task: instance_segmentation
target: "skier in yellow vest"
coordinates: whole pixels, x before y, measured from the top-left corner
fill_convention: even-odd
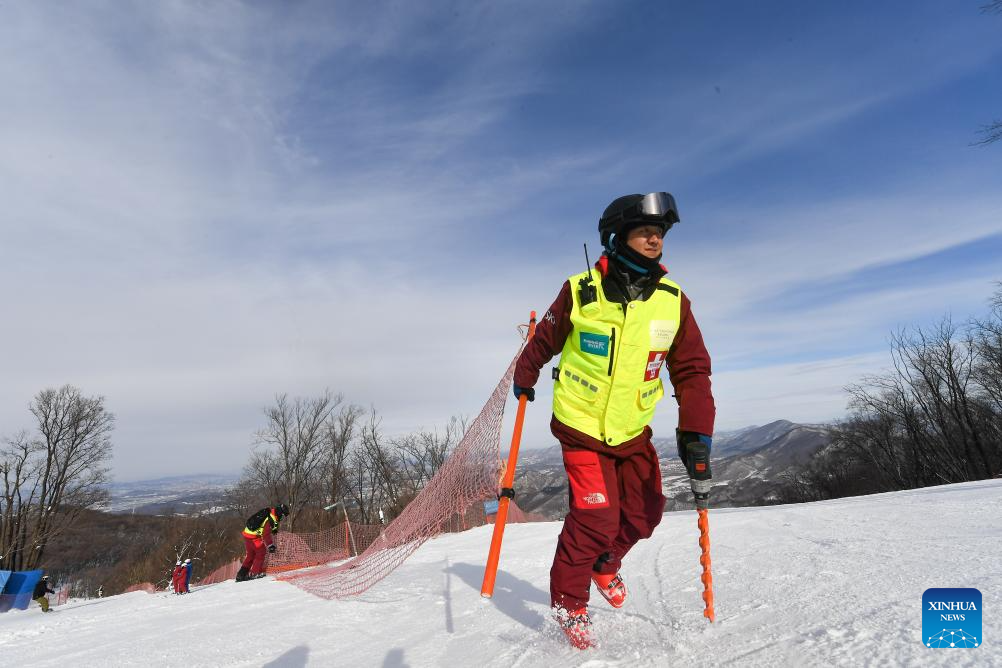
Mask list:
[[[590,270],[568,278],[517,362],[514,378],[515,397],[525,394],[531,402],[541,368],[559,353],[560,361],[554,372],[552,432],[560,442],[569,483],[570,513],[566,516],[551,570],[551,603],[571,643],[582,649],[591,645],[587,607],[591,582],[612,606],[621,607],[626,600],[627,588],[619,572],[623,558],[638,540],[649,537],[662,518],[664,505],[658,456],[652,444],[650,422],[665,392],[660,372],[665,364],[679,405],[678,448],[684,463],[687,445],[700,442],[710,447],[715,411],[710,386],[710,360],[688,300],[660,263],[665,233],[680,220],[674,198],[666,192],[620,196],[608,206],[598,224],[604,253]]]

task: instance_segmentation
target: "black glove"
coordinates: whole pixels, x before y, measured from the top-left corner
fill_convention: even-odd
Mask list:
[[[697,508],[704,509],[708,507],[708,499],[712,476],[709,459],[712,443],[712,437],[694,432],[677,431],[677,445],[679,455],[688,473]]]
[[[687,453],[687,446],[689,443],[700,442],[706,445],[707,454],[709,455],[712,444],[712,437],[695,432],[676,430],[677,446],[678,454],[688,472]]]
[[[269,553],[275,553],[277,549],[276,544],[272,544],[267,547]]]
[[[527,397],[527,401],[531,402],[534,401],[534,388],[524,388],[513,384],[513,392],[516,399],[518,399],[523,394]]]

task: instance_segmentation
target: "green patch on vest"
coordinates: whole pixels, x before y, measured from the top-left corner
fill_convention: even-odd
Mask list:
[[[587,332],[580,332],[580,348],[582,352],[603,357],[608,357],[609,353],[609,343],[610,337],[607,335],[596,334]]]

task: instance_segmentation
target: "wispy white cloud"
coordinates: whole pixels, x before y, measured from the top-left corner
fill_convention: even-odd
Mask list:
[[[985,48],[963,50],[888,87],[892,68],[863,75],[860,62],[818,78],[815,63],[786,63],[772,50],[713,75],[719,94],[693,70],[664,88],[673,98],[644,115],[613,94],[594,103],[616,111],[615,123],[591,127],[554,61],[623,16],[607,6],[459,3],[433,8],[398,1],[368,9],[352,3],[246,4],[90,3],[50,12],[32,3],[0,6],[0,159],[4,209],[0,247],[0,294],[12,325],[0,329],[4,383],[0,390],[0,435],[26,425],[28,398],[43,386],[72,382],[107,397],[119,420],[117,469],[125,474],[180,471],[185,457],[201,468],[236,468],[243,462],[261,408],[277,391],[306,394],[328,387],[382,410],[389,430],[404,431],[477,411],[518,344],[514,326],[529,308],[545,309],[565,276],[581,268],[580,240],[592,241],[598,212],[618,190],[659,189],[669,173],[690,189],[704,188],[715,176],[869,113],[981,61]],[[763,321],[747,305],[813,280],[929,253],[998,229],[999,198],[969,175],[979,166],[966,162],[945,186],[943,168],[928,179],[901,179],[890,192],[868,192],[806,204],[795,196],[779,204],[729,200],[688,209],[692,214],[669,241],[669,265],[691,295],[720,371],[716,380],[722,427],[780,417],[814,420],[837,404],[833,387],[877,359],[838,341],[950,301],[950,289],[978,290],[972,278],[928,290],[880,290],[804,318],[780,312]],[[542,97],[563,111],[557,127],[543,125],[520,104]],[[546,386],[532,410],[530,444],[548,441]],[[755,362],[800,346],[825,357],[804,365]],[[666,150],[633,142],[634,130],[669,139]],[[755,373],[776,390],[765,404],[752,392]],[[526,146],[538,137],[547,149],[519,151],[508,144],[516,134]],[[671,410],[654,426],[670,434]],[[755,221],[753,234],[733,223],[741,218]],[[571,139],[546,144],[556,129]],[[911,50],[889,58],[898,69]],[[763,85],[781,75],[783,86]]]
[[[789,364],[777,364],[739,371],[726,371],[715,375],[713,386],[717,406],[727,408],[719,412],[717,428],[723,430],[732,429],[753,424],[763,424],[779,419],[808,423],[821,423],[830,422],[845,414],[847,399],[844,389],[847,385],[859,381],[863,375],[876,372],[887,365],[889,361],[885,353],[829,358],[816,362]]]

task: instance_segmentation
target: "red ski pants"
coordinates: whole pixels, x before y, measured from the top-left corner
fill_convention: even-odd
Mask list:
[[[266,547],[262,538],[248,538],[244,537],[246,552],[246,556],[242,563],[242,568],[249,569],[250,574],[256,574],[264,571],[264,561],[266,554]]]
[[[641,538],[649,538],[661,520],[666,500],[662,492],[660,467],[657,454],[650,440],[651,432],[648,428],[638,437],[619,446],[609,447],[561,424],[554,418],[552,430],[561,442],[564,464],[569,482],[570,512],[565,518],[550,573],[552,606],[574,611],[588,605],[592,572],[615,573],[619,571],[622,559]]]

